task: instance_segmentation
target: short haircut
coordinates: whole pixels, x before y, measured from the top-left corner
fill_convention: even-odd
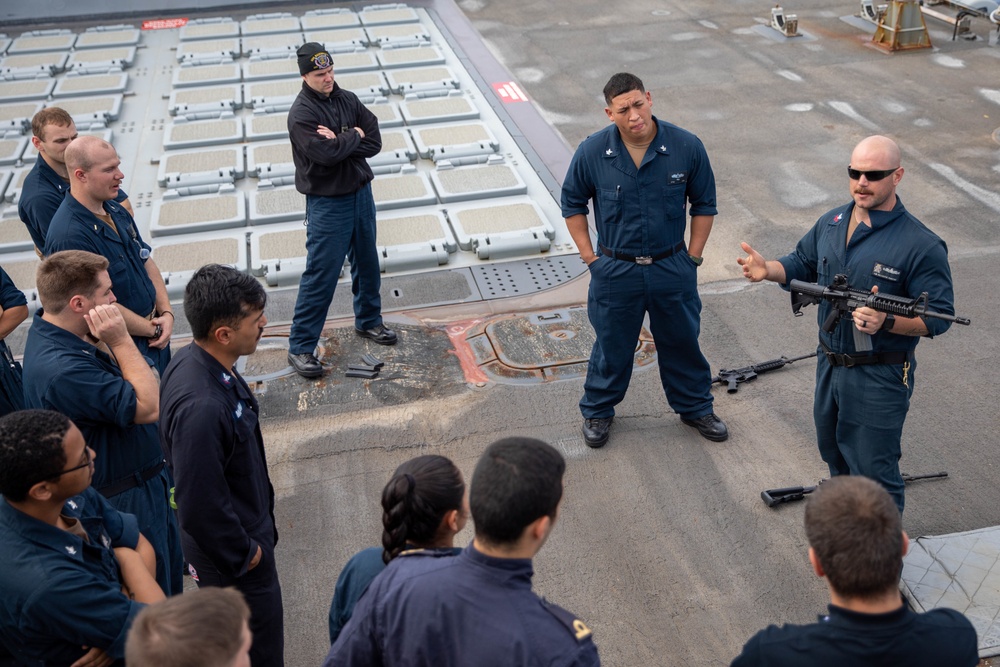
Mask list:
[[[32,131],[33,135],[43,141],[45,140],[44,133],[45,127],[49,125],[55,125],[61,127],[70,127],[74,122],[72,116],[60,107],[47,107],[35,114],[31,121]]]
[[[902,565],[903,549],[901,516],[889,493],[872,480],[858,476],[836,476],[820,485],[807,503],[804,520],[806,535],[832,588],[839,594],[847,598],[867,600],[877,598],[898,585]]]
[[[200,268],[187,283],[184,300],[184,311],[191,328],[194,339],[200,341],[207,340],[218,327],[225,326],[237,328],[241,320],[252,312],[263,309],[266,304],[266,293],[258,280],[250,275],[231,267],[217,264],[209,264]]]
[[[562,494],[562,477],[565,470],[565,460],[553,447],[537,439],[518,437],[497,440],[487,448],[475,468],[470,489],[470,506],[477,537],[493,545],[509,545],[517,542],[527,527],[536,520],[544,516],[555,517]]]
[[[10,501],[19,502],[24,501],[31,487],[42,481],[57,477],[65,467],[67,461],[64,446],[65,437],[71,426],[70,418],[57,412],[46,410],[21,410],[0,418],[0,493]]]
[[[183,593],[147,607],[136,616],[126,641],[125,658],[127,664],[145,667],[223,667],[231,664],[241,648],[243,639],[242,632],[243,626],[250,616],[250,611],[240,592],[233,588],[206,587]]]
[[[422,546],[435,540],[445,514],[453,509],[461,511],[465,488],[461,473],[450,459],[439,455],[424,455],[409,460],[400,465],[383,490],[382,498],[383,516],[383,561],[387,563],[405,549],[407,544]]]
[[[80,250],[67,250],[54,253],[42,260],[36,271],[36,289],[44,310],[51,314],[57,314],[64,310],[74,295],[92,296],[99,286],[100,273],[108,269],[109,261],[103,256]]]
[[[64,161],[71,175],[77,169],[81,169],[86,172],[92,168],[95,161],[94,156],[96,148],[109,149],[117,155],[117,151],[112,144],[98,137],[90,135],[84,135],[76,138],[68,145],[64,157]]]
[[[604,88],[603,92],[606,103],[610,106],[614,98],[620,95],[637,90],[645,94],[645,89],[641,80],[636,76],[631,73],[615,73],[609,80]]]

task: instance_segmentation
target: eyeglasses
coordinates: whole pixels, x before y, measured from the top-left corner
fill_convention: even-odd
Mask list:
[[[84,450],[85,462],[69,469],[63,470],[53,476],[51,479],[56,479],[63,475],[70,473],[89,466],[92,462],[90,454],[90,448],[86,446]]]
[[[887,170],[880,170],[862,171],[854,169],[849,166],[848,171],[849,178],[852,180],[860,180],[861,176],[863,176],[870,182],[876,182],[882,180],[896,172],[900,168],[896,168]]]

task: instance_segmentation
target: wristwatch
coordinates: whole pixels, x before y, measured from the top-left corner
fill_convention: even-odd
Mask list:
[[[880,329],[881,330],[890,331],[893,329],[895,322],[895,316],[892,314],[887,314]]]
[[[701,257],[697,257],[689,254],[690,259],[691,259],[696,266],[701,266],[705,258]]]

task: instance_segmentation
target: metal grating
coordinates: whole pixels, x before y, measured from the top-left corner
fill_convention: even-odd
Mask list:
[[[12,72],[16,75],[12,78],[18,78],[22,74],[36,73],[46,75],[53,75],[64,70],[70,54],[64,53],[30,53],[19,55],[11,55],[0,58],[0,73]]]
[[[450,68],[443,66],[411,68],[386,71],[386,75],[390,89],[393,93],[403,95],[414,92],[439,90],[448,91],[459,87],[458,78]]]
[[[180,41],[215,39],[237,37],[240,33],[240,24],[227,17],[214,17],[190,21],[180,29],[179,36]]]
[[[299,75],[295,57],[287,58],[259,59],[252,59],[242,65],[244,80],[248,81],[295,77]]]
[[[420,24],[416,23],[373,27],[366,28],[370,44],[386,44],[396,42],[409,42],[413,43],[430,42],[430,34],[426,28]]]
[[[216,65],[206,65],[175,68],[172,82],[174,87],[182,87],[199,86],[215,84],[226,84],[237,83],[241,81],[241,69],[237,63],[223,63]]]
[[[154,201],[152,219],[150,226],[152,236],[156,236],[222,229],[246,226],[246,206],[245,197],[242,192],[189,197]]]
[[[437,203],[427,175],[422,173],[408,173],[383,176],[372,181],[373,196],[377,210],[432,204]]]
[[[248,145],[247,150],[248,173],[252,176],[258,176],[262,165],[272,165],[293,164],[292,150],[290,142],[281,141],[281,142],[253,144]]]
[[[380,128],[389,128],[402,126],[404,123],[398,105],[394,102],[384,101],[366,105],[371,112],[377,117]]]
[[[495,152],[499,147],[499,143],[484,123],[459,123],[438,127],[414,127],[411,131],[420,156],[429,159],[440,153],[446,155],[454,152],[461,153],[458,147],[462,147],[487,145]]]
[[[333,27],[358,25],[360,20],[357,14],[349,9],[345,8],[328,9],[314,10],[306,12],[300,20],[303,30],[314,30]]]
[[[238,117],[189,122],[176,122],[167,126],[164,132],[163,146],[167,149],[179,149],[230,143],[237,143],[243,141],[243,120]]]
[[[419,17],[414,9],[409,7],[402,3],[390,4],[377,5],[364,8],[359,14],[360,19],[363,24],[367,26],[397,23],[402,23],[415,22],[419,21]]]
[[[0,252],[8,253],[29,250],[33,249],[33,242],[26,226],[18,217],[15,210],[10,210],[0,217]]]
[[[158,180],[161,186],[167,187],[167,181],[174,175],[232,170],[232,178],[243,178],[245,174],[242,146],[164,153],[160,161]]]
[[[301,225],[296,228],[285,231],[272,232],[256,235],[259,249],[258,253],[261,261],[275,260],[286,258],[306,257],[306,228]]]
[[[245,92],[248,106],[255,108],[259,106],[266,106],[282,104],[289,106],[302,89],[302,79],[285,79],[279,80],[250,83],[245,84]]]
[[[289,13],[253,15],[240,23],[243,36],[296,32],[301,31],[301,25],[298,18]]]
[[[195,271],[205,264],[216,263],[238,266],[245,265],[242,259],[245,253],[241,253],[242,239],[233,237],[215,237],[169,244],[154,245],[153,256],[159,269],[163,272]]]
[[[315,30],[304,33],[306,41],[323,43],[327,49],[334,49],[355,46],[363,47],[368,45],[368,37],[366,32],[360,28],[350,28],[346,29],[322,30]],[[333,53],[335,65],[339,65],[339,54]]]
[[[245,36],[241,39],[243,56],[248,57],[252,55],[267,54],[273,54],[279,52],[294,54],[297,48],[304,43],[302,32],[289,32],[278,34],[270,34],[254,36]]]
[[[180,62],[187,60],[199,60],[211,57],[229,59],[238,57],[240,53],[239,39],[213,39],[215,40],[191,41],[182,42],[178,46],[176,52],[176,59]]]
[[[249,140],[264,140],[288,137],[287,120],[287,113],[280,113],[256,114],[247,118],[246,137]]]
[[[439,64],[445,63],[445,57],[439,48],[435,46],[417,46],[419,47],[396,48],[383,48],[377,54],[377,58],[384,68]]]
[[[63,99],[54,104],[68,112],[73,118],[79,130],[90,129],[96,124],[101,125],[117,119],[120,114],[123,100],[123,94],[101,97],[86,97]]]
[[[174,91],[170,94],[168,105],[169,110],[172,115],[183,115],[213,112],[233,111],[243,107],[242,85],[224,85],[220,86],[183,88]]]
[[[64,52],[70,50],[74,45],[77,35],[68,30],[62,30],[55,34],[39,34],[25,33],[20,37],[14,40],[9,47],[7,53],[14,54],[36,52],[57,51]]]
[[[473,278],[484,299],[495,299],[534,293],[549,289],[572,280],[587,271],[586,264],[576,255],[537,259],[530,259],[472,267]]]
[[[450,95],[446,97],[435,97],[422,99],[409,96],[400,105],[400,111],[406,123],[428,123],[459,120],[475,119],[479,117],[479,112],[468,99],[459,95]]]
[[[447,203],[472,199],[481,199],[527,193],[525,183],[509,165],[498,164],[496,165],[479,165],[456,168],[439,169],[431,173],[430,177],[441,201]]]
[[[13,102],[27,100],[41,100],[48,97],[55,85],[55,80],[49,79],[38,79],[34,80],[0,81],[0,102]]]
[[[306,197],[291,187],[281,187],[283,188],[263,189],[249,193],[249,216],[251,224],[262,224],[291,221],[301,221],[305,219],[306,205]]]
[[[100,27],[92,28],[79,35],[75,44],[75,49],[101,48],[115,46],[125,46],[138,44],[141,35],[141,31],[131,26],[112,26],[110,27]]]
[[[13,138],[5,139],[0,138],[0,165],[12,165],[16,164],[24,152],[29,142],[29,137],[25,136],[16,136]]]
[[[457,245],[451,240],[451,234],[442,211],[436,210],[430,213],[394,217],[388,216],[379,216],[377,230],[377,246],[392,246],[424,243],[448,238],[446,245],[453,251],[457,249]]]
[[[119,93],[124,93],[128,82],[128,75],[124,73],[83,76],[68,76],[60,78],[52,93],[52,97],[59,97]]]
[[[109,48],[91,49],[74,52],[67,63],[67,69],[86,69],[98,66],[114,66],[122,68],[128,68],[133,64],[136,53],[136,47],[120,47],[116,48]]]
[[[0,129],[5,130],[18,130],[25,131],[30,125],[30,120],[42,107],[44,103],[38,102],[22,102],[24,103],[6,104],[0,104]]]

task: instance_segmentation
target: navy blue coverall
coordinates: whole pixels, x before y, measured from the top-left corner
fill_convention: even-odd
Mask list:
[[[270,482],[258,418],[259,405],[241,375],[225,367],[194,342],[178,351],[161,381],[160,438],[176,482],[175,498],[181,527],[183,551],[199,586],[235,586],[244,596],[251,610],[250,627],[254,639],[249,656],[254,667],[280,667],[283,663],[283,606],[274,553],[278,537],[274,520],[274,492]],[[260,546],[262,557],[253,569],[248,568]]]
[[[124,379],[117,364],[106,354],[74,334],[42,319],[43,309],[36,311],[26,342],[24,357],[24,392],[26,408],[55,410],[69,417],[80,429],[88,446],[97,453],[92,484],[119,510],[136,516],[141,531],[154,548],[157,562],[156,581],[167,595],[179,594],[183,589],[183,560],[176,518],[169,504],[169,488],[174,485],[164,464],[156,424],[137,424],[133,423],[137,402],[133,386]]]
[[[697,267],[684,246],[688,203],[691,216],[713,216],[717,213],[714,175],[703,143],[692,133],[654,118],[659,128],[638,169],[613,124],[587,138],[575,152],[562,189],[562,216],[586,215],[592,199],[600,249],[597,260],[590,264],[591,280],[588,299],[588,315],[597,336],[592,352],[580,407],[584,418],[612,418],[615,406],[624,398],[632,374],[634,354],[646,312],[657,351],[660,377],[670,407],[683,418],[694,420],[712,412],[711,370],[699,346],[701,302],[697,289]],[[648,257],[667,252],[672,254],[646,265],[607,256],[603,249],[636,257]]]
[[[144,265],[151,255],[151,247],[142,239],[135,221],[125,208],[114,201],[104,201],[104,209],[115,224],[115,231],[88,210],[72,196],[67,196],[56,212],[48,231],[43,252],[47,256],[62,250],[83,250],[104,256],[109,262],[108,271],[118,303],[139,316],[145,317],[153,313],[156,306],[156,289]],[[170,359],[170,345],[160,349],[150,347],[148,338],[133,335],[133,340],[140,352],[150,360],[161,377]]]
[[[904,505],[904,485],[899,469],[901,434],[914,387],[916,363],[914,352],[920,338],[882,330],[871,336],[872,355],[888,352],[905,353],[907,360],[901,363],[846,366],[834,366],[820,349],[814,405],[814,416],[820,453],[833,475],[859,474],[877,481],[890,492],[902,513]],[[846,233],[855,204],[839,207],[823,215],[790,254],[777,260],[784,266],[786,281],[798,280],[830,286],[836,274],[845,274],[852,289],[868,292],[877,285],[881,294],[914,298],[927,291],[931,310],[954,315],[952,280],[945,243],[905,209],[899,197],[892,211],[869,210],[871,226],[858,225],[848,246]],[[834,353],[860,354],[855,347],[852,320],[841,320],[833,333],[819,332],[820,343]],[[929,338],[945,332],[952,323],[939,319],[925,318]],[[817,310],[818,323],[823,324],[833,305],[824,300]]]
[[[378,575],[357,604],[353,614],[323,663],[323,667],[430,667],[474,665],[478,667],[597,667],[600,659],[589,628],[569,612],[540,598],[531,589],[532,559],[508,559],[485,556],[470,544],[461,554],[452,557],[447,550],[418,550],[403,552]]]
[[[131,600],[122,593],[118,564],[112,548],[121,547],[136,548],[140,532],[135,517],[116,510],[90,486],[83,493],[68,500],[62,511],[63,516],[78,520],[88,539],[31,517],[12,507],[0,496],[0,564],[0,643],[14,656],[16,665],[70,665],[86,653],[84,646],[102,648],[116,665],[123,665],[126,636],[135,616],[145,605]]]
[[[37,250],[44,251],[46,235],[52,219],[70,189],[70,184],[52,169],[40,154],[34,166],[23,182],[18,201],[18,215],[27,228]],[[118,196],[113,200],[119,204],[129,197],[123,189],[119,189]]]

